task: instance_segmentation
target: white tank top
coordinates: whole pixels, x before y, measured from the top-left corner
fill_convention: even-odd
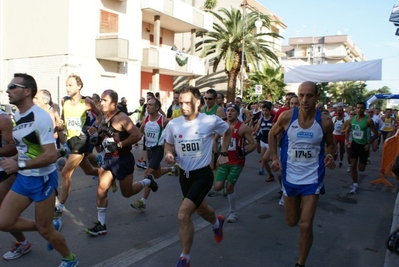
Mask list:
[[[317,114],[313,124],[310,128],[306,129],[301,128],[298,121],[298,109],[294,108],[290,125],[284,133],[282,146],[281,159],[283,166],[286,166],[285,171],[282,172],[282,178],[290,183],[299,185],[314,184],[320,182],[320,179],[323,179],[325,170],[324,161],[324,134],[320,123],[321,121],[321,112],[317,110]]]
[[[344,124],[344,118],[340,119],[340,120],[336,118],[338,117],[333,117],[332,120],[334,125],[334,129],[333,134],[336,135],[344,135],[341,132],[343,124]]]

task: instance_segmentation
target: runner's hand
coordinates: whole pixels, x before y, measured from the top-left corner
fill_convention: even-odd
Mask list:
[[[175,164],[175,157],[171,154],[166,154],[164,160],[167,164]]]

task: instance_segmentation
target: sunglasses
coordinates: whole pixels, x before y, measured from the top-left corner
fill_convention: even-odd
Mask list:
[[[215,98],[210,98],[204,97],[204,100],[213,100]]]
[[[14,83],[10,83],[9,85],[8,83],[8,89],[11,90],[15,89],[15,88],[19,87],[24,89],[27,88],[26,86]]]

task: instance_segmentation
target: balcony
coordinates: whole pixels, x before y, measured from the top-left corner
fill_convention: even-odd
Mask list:
[[[205,59],[194,56],[187,54],[181,54],[174,51],[168,50],[153,46],[143,49],[143,58],[141,66],[143,71],[152,72],[153,69],[159,69],[161,74],[178,76],[177,75],[183,76],[198,75],[205,76]]]
[[[98,59],[102,59],[111,61],[124,62],[128,61],[133,59],[129,57],[129,41],[127,40],[115,37],[116,38],[104,38],[96,39],[96,51],[95,51],[97,60]]]
[[[211,14],[209,14],[199,9],[185,3],[179,0],[141,0],[142,18],[143,23],[154,24],[154,16],[159,15],[161,18],[161,27],[172,31],[176,33],[190,32],[192,28],[201,31],[210,31],[213,27],[213,22]]]

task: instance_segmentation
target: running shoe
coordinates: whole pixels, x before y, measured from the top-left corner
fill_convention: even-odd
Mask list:
[[[138,163],[137,162],[136,166],[143,169],[147,169],[147,166],[145,161],[143,161]]]
[[[236,213],[235,212],[231,212],[228,214],[227,221],[229,223],[235,223],[237,221],[238,217]]]
[[[356,194],[359,190],[358,186],[354,185],[351,185],[351,191],[350,189],[349,194]]]
[[[53,219],[53,225],[56,231],[61,232],[63,224],[63,223],[61,218],[55,218],[57,219]],[[52,245],[51,244],[47,242],[47,250],[50,251],[54,249]]]
[[[180,257],[178,262],[176,266],[177,267],[190,267],[190,263],[186,261],[188,260],[187,259],[183,257]]]
[[[370,159],[368,157],[366,165],[370,165],[371,163]]]
[[[75,260],[71,261],[70,261],[63,259],[61,261],[61,265],[60,263],[59,267],[74,267],[78,265],[79,261],[77,257],[75,255]]]
[[[280,206],[284,206],[284,196],[282,195],[280,200],[279,203]]]
[[[53,215],[54,219],[61,217],[63,213],[63,208],[61,206],[57,206],[55,207],[54,216]]]
[[[132,206],[133,208],[142,212],[144,212],[146,208],[146,204],[144,204],[144,203],[141,199],[137,199],[136,202],[131,204],[131,208]]]
[[[3,257],[4,260],[9,260],[16,259],[30,252],[31,250],[31,244],[28,240],[26,245],[22,245],[20,242],[16,241],[15,240],[12,244],[12,246],[11,250],[4,254]]]
[[[343,165],[343,162],[341,160],[339,163],[339,167],[340,169]]]
[[[177,163],[173,166],[175,170],[174,172],[170,172],[171,174],[175,176],[179,176],[179,169],[180,169]]]
[[[210,192],[208,194],[209,197],[214,197],[218,195],[218,191],[213,188],[212,188]]]
[[[135,150],[139,149],[139,145],[137,144],[136,144],[133,146],[133,150]]]
[[[217,217],[217,218],[219,221],[219,228],[215,229],[213,229],[214,233],[214,238],[217,243],[219,243],[223,240],[224,234],[223,228],[224,220],[224,216],[220,214]]]
[[[151,182],[147,187],[151,189],[154,193],[155,192],[158,190],[158,185],[156,181],[155,183],[155,180],[152,174],[150,174],[145,177],[145,178],[150,180]]]
[[[346,170],[347,173],[350,173],[351,171],[351,166],[348,166]]]
[[[262,167],[259,171],[259,175],[264,175],[265,171]]]
[[[106,224],[103,225],[98,221],[93,228],[87,229],[86,228],[86,233],[92,236],[104,235],[107,234]]]

